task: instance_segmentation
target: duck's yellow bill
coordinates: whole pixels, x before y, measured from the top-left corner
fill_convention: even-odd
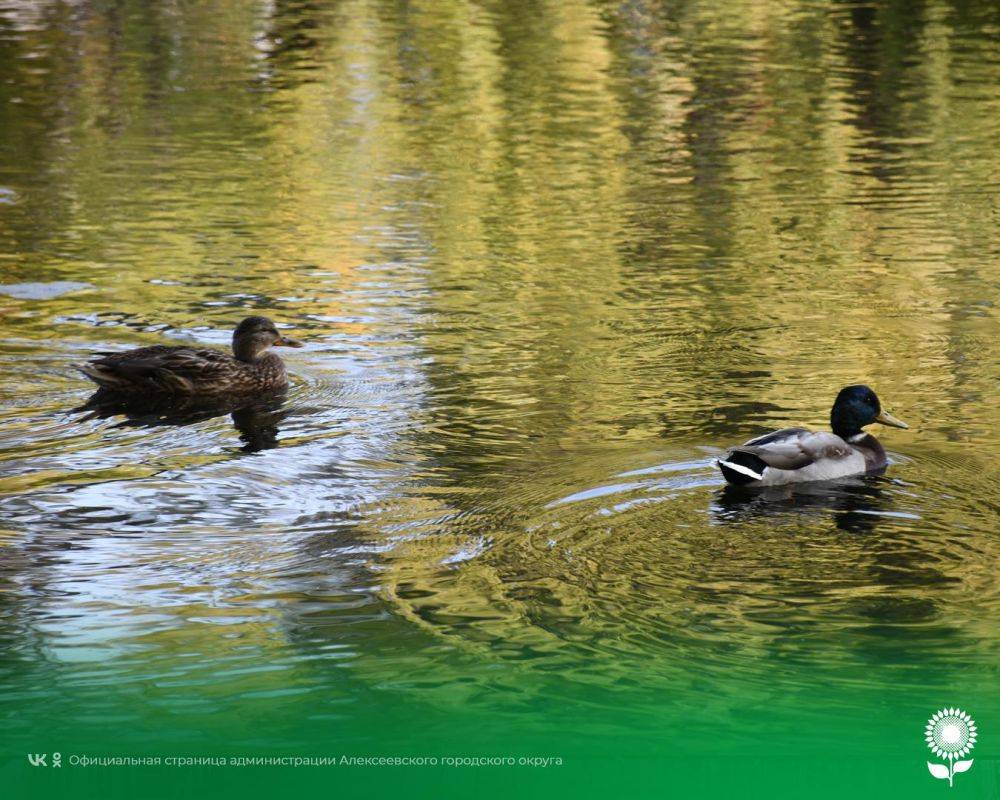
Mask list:
[[[884,425],[905,429],[910,428],[906,423],[883,410],[876,416],[875,421]]]

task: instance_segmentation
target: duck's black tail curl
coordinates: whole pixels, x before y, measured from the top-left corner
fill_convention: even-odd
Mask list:
[[[768,465],[755,454],[738,450],[730,452],[725,458],[717,460],[718,465],[724,477],[728,483],[739,486],[744,486],[760,482],[763,478],[764,472]]]

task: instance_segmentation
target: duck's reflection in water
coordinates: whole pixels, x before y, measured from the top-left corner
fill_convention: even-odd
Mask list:
[[[880,665],[892,664],[896,670],[916,669],[924,680],[936,669],[939,680],[950,668],[943,662],[933,667],[927,654],[975,652],[978,625],[970,619],[957,624],[948,595],[964,581],[950,568],[960,557],[962,545],[949,530],[922,520],[915,493],[906,484],[877,475],[864,475],[835,481],[788,485],[748,491],[729,486],[715,494],[709,513],[715,523],[729,526],[734,536],[741,536],[739,554],[756,553],[764,535],[771,553],[780,553],[781,565],[777,570],[769,561],[765,578],[768,596],[785,600],[766,620],[781,632],[773,646],[774,653],[785,652],[802,636],[802,614],[808,615],[809,624],[824,628],[833,641],[839,636],[852,662]],[[848,535],[832,535],[827,520],[834,525],[834,532]]]
[[[716,494],[711,510],[712,519],[721,523],[743,522],[753,519],[787,516],[791,514],[814,515],[832,514],[834,523],[839,529],[856,533],[867,533],[873,531],[882,519],[897,516],[891,494],[884,491],[888,481],[879,472],[827,482],[802,483],[752,489],[728,485]]]
[[[80,421],[92,419],[108,419],[119,416],[125,418],[112,427],[148,427],[189,425],[229,414],[242,442],[242,450],[249,453],[276,448],[278,444],[279,423],[289,414],[284,405],[287,393],[282,391],[254,397],[222,395],[210,398],[140,398],[124,396],[101,389],[93,394],[85,404],[73,410],[84,414]]]

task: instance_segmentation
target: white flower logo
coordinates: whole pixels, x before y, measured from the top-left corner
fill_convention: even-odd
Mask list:
[[[925,738],[928,746],[937,757],[948,759],[948,765],[926,762],[930,773],[936,778],[949,780],[949,786],[953,786],[953,779],[955,774],[967,771],[973,766],[973,759],[960,760],[972,750],[977,740],[977,730],[974,720],[965,712],[956,708],[948,708],[937,711],[928,721],[925,731]]]

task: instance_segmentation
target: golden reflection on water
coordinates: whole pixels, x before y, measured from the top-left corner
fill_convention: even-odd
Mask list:
[[[694,698],[807,686],[809,671],[878,693],[963,663],[968,686],[982,686],[998,637],[985,621],[995,609],[997,392],[996,146],[1000,129],[996,24],[977,4],[613,3],[344,2],[328,8],[282,3],[0,3],[0,308],[4,321],[0,491],[8,500],[3,549],[21,551],[2,575],[17,596],[29,582],[39,602],[14,605],[18,624],[44,637],[86,603],[85,647],[140,654],[105,665],[141,681],[160,661],[208,640],[196,621],[222,610],[228,633],[247,636],[247,661],[343,657],[374,684],[408,674],[436,680],[452,702],[495,686],[492,665],[517,663],[540,686],[554,676],[643,698],[670,685]],[[248,458],[226,416],[168,431],[70,419],[90,389],[70,367],[92,348],[190,339],[221,346],[247,308],[303,331],[309,347],[288,360],[295,383],[272,450]],[[710,464],[713,449],[787,423],[823,426],[837,388],[867,381],[914,428],[881,435],[898,457],[885,480],[750,502],[725,495]],[[323,678],[261,672],[253,692]],[[126,535],[138,583],[112,576]],[[330,649],[359,617],[367,635]],[[62,580],[80,584],[75,599],[48,590]],[[40,284],[31,297],[10,296],[10,284]],[[199,670],[189,683],[211,694],[212,676]],[[50,554],[56,540],[81,549],[71,557]],[[164,616],[151,635],[139,608]],[[71,638],[52,663],[73,663]]]

